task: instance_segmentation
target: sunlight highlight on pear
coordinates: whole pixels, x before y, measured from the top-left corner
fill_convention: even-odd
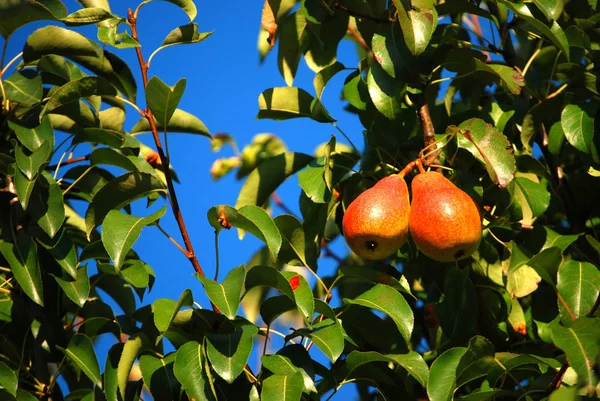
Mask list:
[[[405,180],[396,174],[382,179],[376,185],[360,194],[348,207],[343,219],[343,232],[346,241],[354,253],[366,260],[379,260],[392,255],[405,243],[408,237],[408,222],[410,207],[408,190]]]
[[[417,175],[412,181],[412,201],[409,222],[410,234],[419,250],[431,259],[441,262],[452,262],[469,256],[477,249],[481,239],[482,232],[481,215],[478,207],[471,197],[438,172],[424,172]]]

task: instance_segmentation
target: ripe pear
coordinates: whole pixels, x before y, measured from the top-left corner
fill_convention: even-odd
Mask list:
[[[412,200],[409,221],[410,234],[419,250],[431,259],[441,262],[452,262],[469,256],[477,249],[481,239],[482,231],[481,215],[478,207],[471,197],[438,172],[422,172],[413,179],[411,184],[412,192]]]
[[[394,254],[406,241],[408,237],[408,225],[410,206],[408,189],[404,178],[397,175],[393,175],[382,179],[375,185],[362,193],[348,206],[343,219],[343,232],[346,241],[354,253],[366,260],[379,260]]]

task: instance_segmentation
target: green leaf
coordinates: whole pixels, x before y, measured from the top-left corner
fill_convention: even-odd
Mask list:
[[[196,134],[211,138],[210,132],[203,122],[195,116],[180,109],[176,109],[173,114],[166,128],[166,132],[174,132]],[[130,134],[137,134],[145,132],[151,132],[150,124],[146,118],[141,118],[134,126],[131,130]],[[159,131],[164,131],[165,129],[161,122],[157,121],[157,127]]]
[[[593,143],[594,133],[594,117],[597,107],[593,104],[585,104],[581,106],[576,104],[567,104],[564,108],[561,114],[561,125],[565,136],[571,145],[577,149],[585,153],[595,152],[596,145]]]
[[[297,259],[302,265],[314,270],[316,270],[317,257],[319,252],[315,244],[307,239],[302,223],[295,216],[286,214],[278,216],[273,220],[282,236],[283,240],[282,248],[279,254],[279,260],[283,263],[289,263]]]
[[[299,401],[301,398],[304,384],[302,375],[299,371],[293,374],[287,376],[276,374],[264,379],[262,385],[261,396],[261,400],[278,401]]]
[[[100,22],[114,17],[110,12],[103,8],[91,7],[78,10],[70,14],[61,20],[64,24],[68,26],[79,26],[92,24]]]
[[[142,218],[120,212],[117,210],[112,210],[108,212],[102,223],[102,232],[101,239],[104,246],[114,263],[115,268],[117,272],[120,270],[127,254],[139,237],[143,227],[154,223],[166,214],[166,206],[163,207],[151,215],[147,217]]]
[[[171,3],[177,6],[183,10],[186,13],[190,20],[190,22],[194,20],[195,19],[197,14],[197,10],[196,6],[193,1],[194,0],[163,0],[161,1],[166,1]]]
[[[221,205],[210,208],[207,214],[210,225],[215,228],[217,234],[224,228],[230,229],[232,226],[241,230],[249,232],[253,235],[267,244],[273,258],[276,258],[280,250],[282,242],[281,235],[275,224],[265,210],[257,206],[249,205],[242,207],[238,210],[226,205]]]
[[[266,286],[279,290],[290,299],[295,302],[294,292],[288,280],[283,276],[281,272],[270,266],[262,266],[258,265],[249,269],[246,275],[245,286],[246,292],[255,287]]]
[[[303,379],[303,391],[308,394],[312,392],[317,392],[314,382],[314,374],[313,362],[308,353],[301,345],[290,345],[283,348],[276,355],[262,355],[261,362],[264,368],[277,375],[290,376],[297,372],[301,372]]]
[[[501,188],[505,188],[512,181],[516,167],[515,159],[511,151],[510,143],[504,135],[500,133],[497,129],[480,119],[473,118],[463,122],[458,128],[462,131],[458,138],[459,146],[464,148],[470,152],[478,159],[483,162],[489,175],[493,182]]]
[[[513,12],[525,21],[537,29],[550,39],[555,46],[562,52],[568,61],[570,58],[570,52],[568,40],[566,35],[560,26],[556,21],[553,21],[551,27],[549,27],[542,21],[533,15],[530,10],[527,3],[521,2],[515,3],[508,0],[498,0],[498,3],[504,6],[508,9]]]
[[[344,303],[360,305],[365,307],[378,310],[387,314],[393,321],[407,344],[410,344],[410,339],[412,334],[414,323],[414,316],[410,307],[402,295],[397,291],[389,286],[377,283],[374,287],[353,299],[344,298]]]
[[[112,274],[104,274],[99,277],[95,275],[90,278],[90,282],[95,282],[95,286],[105,291],[121,308],[126,315],[130,316],[136,311],[136,302],[131,287],[122,277]],[[114,273],[114,267],[111,265],[106,265],[106,267],[110,268],[110,273]]]
[[[136,172],[128,172],[110,181],[99,190],[93,198],[87,210],[85,218],[87,235],[89,237],[94,228],[101,224],[108,213],[112,210],[119,210],[133,201],[149,195],[150,193],[160,192],[167,193],[164,184],[156,177],[148,174]]]
[[[168,47],[176,45],[197,43],[201,42],[213,34],[215,31],[205,32],[199,32],[197,23],[191,23],[189,24],[180,26],[171,31],[166,37],[160,47],[155,50],[148,60],[149,65],[154,56],[160,51]]]
[[[370,97],[378,111],[390,120],[395,120],[401,113],[401,104],[402,102],[401,95],[403,87],[403,83],[387,74],[380,65],[376,63],[372,63],[367,74],[367,84]]]
[[[102,388],[102,381],[99,364],[94,349],[93,344],[91,339],[85,335],[77,333],[73,335],[66,349],[58,348],[62,350],[83,372],[96,386]]]
[[[191,341],[186,343],[178,349],[173,369],[175,376],[182,386],[189,398],[198,401],[212,401],[217,399],[214,393],[214,387],[211,392],[212,384],[205,370],[209,368],[206,356],[200,344],[194,341]]]
[[[74,245],[65,230],[60,230],[51,241],[47,241],[40,236],[36,238],[38,242],[45,248],[46,248],[55,260],[68,275],[74,279],[77,279],[77,256]]]
[[[414,69],[414,62],[413,57],[406,46],[403,39],[401,29],[395,24],[386,24],[379,29],[373,36],[372,41],[372,49],[374,57],[386,73],[393,78],[399,78],[412,74]]]
[[[328,66],[320,70],[315,76],[313,80],[313,84],[317,97],[317,98],[321,99],[325,87],[329,81],[338,73],[346,69],[342,63],[336,61],[335,63]]]
[[[41,179],[37,182],[41,183],[33,192],[30,199],[28,210],[32,217],[47,235],[52,239],[57,234],[65,219],[65,208],[62,191],[57,183],[48,172],[44,172]]]
[[[253,337],[258,333],[258,328],[253,325],[245,325],[228,334],[208,333],[207,355],[215,372],[227,382],[231,384],[242,372],[247,362],[252,350],[253,342]]]
[[[519,95],[525,84],[524,78],[520,72],[514,68],[505,65],[497,64],[489,64],[485,62],[485,57],[478,52],[474,52],[475,56],[470,56],[474,53],[466,53],[460,52],[450,53],[446,58],[443,65],[449,70],[458,74],[455,80],[464,80],[475,79],[472,74],[477,74],[478,79],[487,84],[496,83],[510,92],[515,95]]]
[[[16,396],[17,392],[18,384],[18,378],[14,371],[7,366],[4,362],[0,362],[0,386],[7,392],[13,396]]]
[[[66,83],[53,92],[42,113],[44,115],[63,105],[73,102],[78,101],[79,99],[91,96],[116,96],[118,93],[114,86],[108,81],[100,77],[94,77],[90,76]]]
[[[74,303],[82,308],[90,294],[90,283],[87,268],[87,264],[77,269],[77,276],[75,280],[65,279],[55,276],[54,277],[56,281],[66,294]]]
[[[327,186],[325,178],[326,171],[330,171],[326,162],[325,156],[322,156],[317,159],[313,159],[306,168],[298,173],[299,184],[311,201],[318,203],[325,203],[329,201],[331,196],[331,192]]]
[[[43,91],[42,84],[42,79],[40,75],[30,70],[26,70],[21,72],[16,72],[3,81],[6,97],[9,100],[29,106],[34,105],[42,100]]]
[[[289,177],[307,165],[314,157],[303,153],[291,152],[285,152],[272,157],[260,163],[258,167],[252,171],[244,183],[239,193],[236,203],[236,208],[249,205],[263,206],[273,192]]]
[[[590,386],[594,386],[597,381],[593,367],[600,351],[600,346],[597,333],[600,333],[600,320],[592,318],[579,318],[572,323],[570,327],[566,328],[561,326],[557,323],[551,324],[552,339],[553,343],[559,348],[564,351],[571,366],[575,371],[581,384]]]
[[[344,83],[343,93],[344,99],[348,101],[349,104],[359,110],[367,110],[367,106],[369,105],[370,96],[368,91],[368,87],[366,82],[362,76],[360,71],[357,70],[348,75]]]
[[[34,151],[38,148],[45,142],[50,142],[50,148],[53,148],[54,144],[54,138],[52,126],[48,117],[44,117],[39,125],[33,128],[29,128],[21,126],[11,121],[8,121],[8,125],[15,133],[18,139],[25,147],[31,151]]]
[[[25,211],[28,207],[30,198],[34,188],[36,180],[30,180],[22,173],[20,169],[15,169],[14,181],[16,192],[22,207]]]
[[[15,147],[15,160],[19,168],[29,180],[33,180],[37,175],[43,166],[48,162],[51,155],[52,149],[50,142],[43,142],[37,149],[32,152],[30,156],[26,156],[21,147]]]
[[[67,10],[60,0],[47,1],[25,1],[19,0],[17,1],[4,1],[0,2],[0,33],[6,42],[14,31],[23,26],[31,22],[43,20],[58,20],[66,16]]]
[[[172,88],[166,84],[158,77],[154,76],[150,80],[145,88],[146,98],[150,109],[153,113],[156,119],[163,128],[167,126],[181,99],[185,90],[186,84],[185,78],[180,79]]]
[[[449,338],[452,344],[463,343],[476,333],[478,312],[478,299],[476,290],[465,271],[462,271],[456,268],[452,268],[445,273],[444,288],[444,298],[438,305],[438,313],[440,324],[445,336]]]
[[[301,275],[292,271],[282,271],[281,273],[286,280],[290,283],[294,296],[294,299],[297,307],[307,322],[311,322],[315,307],[314,296],[311,288],[306,279]]]
[[[427,365],[421,356],[416,351],[410,351],[405,354],[388,354],[384,355],[377,352],[369,351],[371,352],[352,351],[348,356],[346,360],[348,371],[348,376],[350,376],[352,371],[365,364],[375,362],[390,362],[398,365],[402,367],[424,387],[426,387],[427,379],[428,381],[429,370]]]
[[[433,0],[413,0],[408,7],[405,7],[403,0],[392,0],[398,12],[398,21],[403,32],[406,45],[413,55],[418,55],[424,52],[429,43],[437,25],[437,19],[438,15]]]
[[[41,306],[44,306],[43,286],[40,267],[36,245],[31,238],[23,236],[16,244],[0,240],[0,251],[8,263],[17,282],[29,298]]]
[[[564,4],[563,0],[533,0],[533,2],[544,14],[549,21],[556,20],[558,19],[564,8]]]
[[[34,61],[47,54],[53,54],[66,57],[104,78],[131,100],[135,103],[136,91],[136,83],[130,69],[126,63],[110,52],[103,50],[96,44],[77,32],[56,26],[46,26],[35,31],[28,38],[22,55],[25,62]]]
[[[109,165],[118,167],[122,168],[127,171],[133,171],[138,170],[135,163],[129,158],[123,154],[111,148],[101,147],[93,150],[89,157],[90,165]],[[104,130],[98,130],[95,132],[100,132]],[[147,171],[141,171],[144,172],[149,172]]]
[[[385,272],[373,269],[367,269],[360,267],[341,266],[338,272],[338,276],[346,276],[361,279],[375,284],[379,283],[388,285],[398,291],[400,291],[416,300],[416,297],[411,293],[410,286],[405,276],[403,276],[398,279],[391,275]]]
[[[575,320],[588,314],[594,305],[600,293],[600,272],[597,267],[590,263],[570,260],[560,266],[558,270],[557,283],[556,289],[559,295],[558,305],[562,323],[568,326]]]
[[[210,300],[218,307],[225,316],[232,320],[235,319],[239,307],[240,299],[246,273],[243,265],[240,265],[229,272],[224,280],[219,284],[204,276],[197,275],[197,277],[202,283]]]
[[[125,30],[119,33],[119,27],[127,21],[123,18],[114,18],[107,20],[98,26],[98,38],[101,42],[120,49],[140,47],[140,43],[137,41]]]
[[[192,307],[193,303],[193,296],[190,289],[186,289],[180,296],[177,302],[173,300],[164,298],[157,299],[152,305],[152,310],[154,317],[154,323],[159,332],[163,333],[168,330],[173,320],[179,311],[183,306]]]
[[[107,401],[118,401],[118,366],[122,353],[124,345],[123,343],[117,343],[112,346],[108,352],[105,365],[105,369],[103,375],[104,393],[106,397]]]
[[[314,343],[328,358],[332,364],[336,362],[343,352],[344,346],[344,339],[343,330],[340,323],[329,318],[327,318],[312,326],[312,328],[305,328],[297,330],[286,337],[286,341],[291,338],[301,335],[310,338]]]
[[[302,89],[294,87],[276,87],[265,90],[261,93],[258,100],[259,106],[259,111],[257,115],[257,119],[287,120],[288,119],[305,117],[310,118],[318,122],[327,123],[336,121],[326,113],[320,101]]]
[[[122,353],[118,363],[117,374],[119,393],[124,400],[125,398],[125,393],[131,369],[136,359],[143,347],[145,340],[144,334],[139,334],[135,333],[124,344]]]
[[[295,12],[280,18],[277,22],[277,34],[279,43],[278,52],[278,68],[287,85],[292,86],[301,56],[307,41],[307,35],[306,28],[307,24],[305,16],[300,12]]]
[[[149,389],[154,399],[167,400],[173,400],[178,399],[181,386],[174,375],[174,365],[176,357],[176,353],[170,353],[162,359],[152,355],[147,354],[140,357],[139,362],[144,382]]]
[[[279,296],[273,296],[263,301],[260,305],[260,315],[266,325],[270,326],[278,317],[287,312],[298,309],[295,300],[291,299],[285,295]]]
[[[526,218],[526,210],[530,211],[532,217],[535,218],[543,214],[547,209],[550,203],[550,194],[545,183],[541,182],[537,182],[523,176],[518,176],[514,178],[515,186],[515,196],[520,202],[524,219]]]

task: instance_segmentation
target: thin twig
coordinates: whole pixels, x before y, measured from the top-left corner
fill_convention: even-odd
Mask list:
[[[161,227],[159,223],[156,223],[155,225],[161,232],[187,257],[187,251],[165,230]]]
[[[169,198],[174,215],[183,238],[188,257],[196,272],[201,276],[206,276],[202,269],[194,251],[179,205],[172,178],[171,173],[169,168],[165,168],[164,172],[169,194]],[[156,123],[152,111],[147,107],[144,114],[150,125],[154,141],[163,166],[170,166],[169,161],[163,150]],[[148,66],[144,59],[141,51],[141,47],[135,47],[136,52],[141,71],[144,88],[148,85]],[[137,31],[137,19],[132,10],[128,8],[128,21],[130,25],[133,39],[139,43],[139,39]],[[213,309],[217,306],[213,305]]]
[[[430,114],[428,105],[424,96],[421,95],[417,100],[418,113],[421,123],[422,129],[425,148],[432,146],[436,142],[435,135],[435,131],[432,120]],[[434,151],[425,158],[424,162],[425,166],[432,164],[440,164],[438,158],[438,152]]]
[[[88,155],[80,157],[67,159],[56,165],[48,166],[47,169],[52,170],[59,168],[59,167],[68,165],[81,162],[86,161],[90,159],[90,155],[88,153]]]
[[[346,12],[352,16],[368,20],[379,23],[386,23],[395,22],[395,19],[385,19],[376,17],[357,11],[349,9],[349,8],[338,3],[333,3],[332,7],[342,10]]]

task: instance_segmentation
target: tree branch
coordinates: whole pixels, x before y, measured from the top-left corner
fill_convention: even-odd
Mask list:
[[[192,264],[196,272],[202,276],[206,276],[203,271],[195,254],[179,205],[174,186],[172,177],[169,168],[165,168],[164,172],[167,184],[170,202],[172,210],[180,230],[186,250],[186,255]],[[143,114],[148,121],[150,125],[153,137],[161,162],[163,166],[170,166],[169,161],[163,149],[154,117],[152,112],[146,104],[146,109]],[[141,51],[141,47],[136,47],[136,52],[142,75],[144,89],[148,83],[148,66],[144,59]],[[137,30],[137,21],[131,9],[128,9],[128,21],[131,27],[132,35],[135,41],[139,42]]]
[[[428,105],[425,99],[424,95],[420,95],[417,99],[416,105],[421,123],[424,142],[424,148],[433,147],[436,141],[435,136],[435,130],[431,118]],[[425,159],[423,164],[426,166],[433,164],[439,164],[439,158],[438,160],[439,151],[432,151]]]
[[[342,10],[346,12],[352,16],[372,21],[378,23],[386,23],[395,22],[395,19],[387,19],[375,17],[361,12],[355,11],[350,9],[345,6],[338,3],[334,3],[332,6],[335,8]]]

